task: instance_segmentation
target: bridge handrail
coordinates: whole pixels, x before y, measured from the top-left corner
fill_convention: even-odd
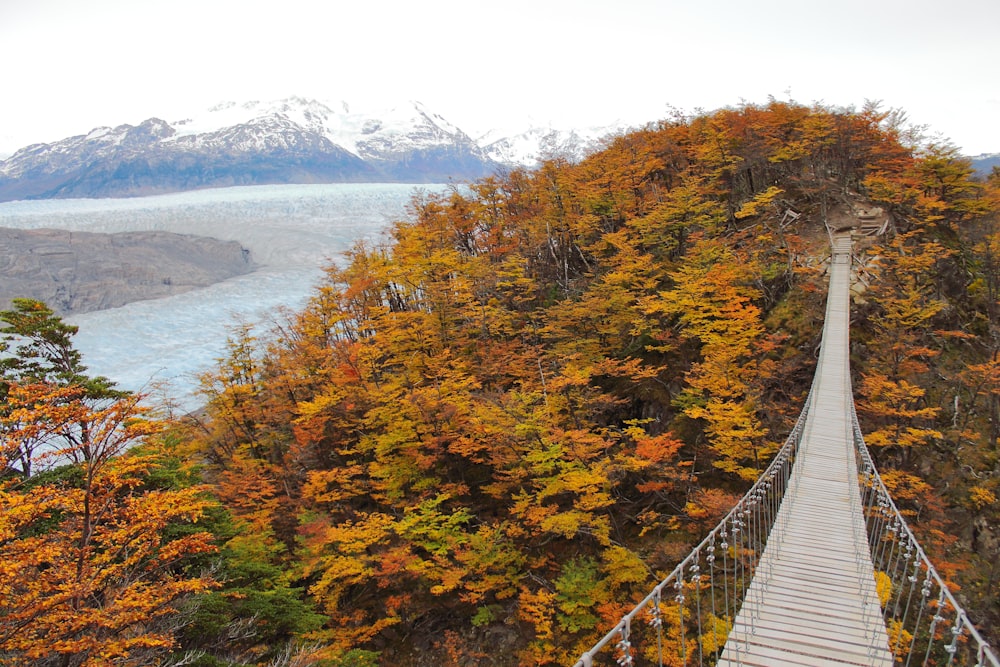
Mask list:
[[[583,654],[573,667],[591,667],[594,656],[616,638],[627,638],[632,621],[649,605],[660,598],[664,589],[680,580],[685,569],[698,559],[700,552],[711,545],[729,523],[733,522],[753,499],[759,496],[781,466],[786,462],[793,461],[799,445],[812,397],[812,388],[807,397],[803,408],[791,432],[768,466],[742,498],[708,534],[660,583],[628,613],[605,635],[587,651]]]
[[[897,533],[904,532],[910,546],[916,550],[916,557],[926,569],[928,579],[932,579],[939,589],[941,598],[947,601],[956,612],[956,638],[964,630],[976,641],[977,665],[985,665],[987,659],[992,667],[1000,667],[1000,663],[989,645],[974,626],[964,609],[957,601],[932,564],[896,505],[884,483],[876,467],[865,442],[857,416],[855,404],[851,400],[850,408],[855,446],[864,467],[858,472],[874,486],[884,506],[890,509],[893,517],[898,523]]]

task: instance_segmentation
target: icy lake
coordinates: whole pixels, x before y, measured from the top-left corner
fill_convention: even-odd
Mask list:
[[[392,221],[406,218],[406,206],[416,191],[439,191],[448,186],[393,184],[332,184],[237,187],[131,199],[47,200],[0,203],[0,227],[49,228],[99,232],[160,230],[240,241],[261,268],[254,272],[203,289],[167,298],[132,303],[120,308],[81,314],[66,319],[81,328],[74,340],[91,374],[107,376],[128,390],[148,390],[153,383],[165,383],[169,397],[187,410],[199,404],[194,392],[198,373],[210,369],[225,352],[226,338],[240,321],[265,327],[269,318],[282,306],[297,309],[303,306],[327,264],[343,259],[341,254],[361,238],[377,239]]]

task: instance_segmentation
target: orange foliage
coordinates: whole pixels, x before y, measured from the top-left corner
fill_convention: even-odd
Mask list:
[[[4,416],[5,448],[22,436],[38,443],[43,432],[48,450],[35,455],[35,470],[40,463],[51,469],[34,477],[6,477],[0,484],[0,648],[7,665],[29,665],[58,656],[63,665],[148,664],[174,644],[172,619],[179,601],[214,585],[209,576],[183,573],[181,565],[189,556],[214,551],[211,534],[194,531],[173,539],[167,537],[167,527],[199,522],[209,504],[196,487],[180,490],[142,489],[156,462],[155,453],[129,455],[125,450],[156,431],[156,424],[143,418],[138,395],[105,401],[101,406],[86,403],[78,387],[56,388],[39,384],[9,386],[12,410]]]
[[[414,636],[418,625],[454,632],[440,648],[442,661],[464,653],[451,644],[471,637],[467,622],[517,625],[524,663],[564,662],[596,636],[596,625],[650,583],[640,555],[670,553],[684,547],[672,533],[681,526],[703,527],[722,514],[733,495],[710,487],[756,478],[776,448],[770,430],[795,413],[805,392],[818,323],[799,318],[790,332],[767,319],[788,293],[818,310],[810,282],[819,271],[802,263],[810,251],[801,235],[842,192],[863,187],[887,206],[910,206],[936,215],[934,225],[973,216],[975,192],[943,164],[923,166],[905,147],[900,118],[871,105],[856,113],[774,102],[656,124],[608,141],[606,149],[576,164],[551,159],[534,172],[517,170],[438,195],[416,195],[410,221],[395,223],[385,244],[357,244],[342,267],[332,266],[308,305],[263,345],[245,330],[232,341],[229,358],[206,379],[208,422],[200,443],[209,478],[236,516],[283,545],[292,570],[330,621],[314,637],[340,650],[384,646],[392,626],[396,637]],[[937,411],[921,384],[938,358],[935,343],[921,334],[946,311],[926,274],[955,255],[943,244],[922,243],[916,254],[908,237],[886,248],[885,282],[872,288],[873,319],[885,334],[878,364],[865,369],[861,406],[895,444],[917,445],[937,436]],[[807,214],[793,225],[780,216],[793,207]],[[970,369],[989,396],[988,372]]]

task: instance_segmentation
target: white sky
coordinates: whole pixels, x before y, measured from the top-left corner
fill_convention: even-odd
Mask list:
[[[273,100],[294,95],[367,107],[393,101],[418,100],[473,136],[492,127],[520,126],[528,119],[565,126],[600,125],[620,120],[635,124],[667,117],[671,106],[687,112],[775,98],[859,107],[869,98],[906,110],[912,123],[925,125],[970,155],[1000,151],[1000,0],[445,0],[0,0],[0,156],[30,143],[53,141],[103,125],[136,124],[151,116],[175,121],[223,101]]]

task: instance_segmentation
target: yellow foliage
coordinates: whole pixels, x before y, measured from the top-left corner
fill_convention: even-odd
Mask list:
[[[756,215],[776,198],[785,192],[782,189],[775,186],[771,186],[765,191],[758,194],[752,199],[742,205],[740,209],[735,212],[734,217],[741,219]]]
[[[631,584],[638,584],[650,580],[651,571],[637,554],[623,546],[615,545],[605,549],[602,553],[602,569],[607,574],[606,582],[613,587]]]
[[[996,503],[997,499],[996,495],[991,491],[981,486],[975,486],[970,489],[970,503],[975,509],[980,511]]]
[[[534,591],[522,586],[518,599],[517,615],[519,619],[528,623],[534,630],[535,637],[540,640],[551,640],[554,635],[553,617],[557,595],[553,592],[543,589]]]
[[[898,619],[893,618],[888,620],[886,628],[890,647],[897,660],[901,662],[909,655],[913,636],[911,633],[904,628],[902,622]]]
[[[39,385],[10,388],[20,428],[11,430],[9,422],[0,429],[5,437],[36,437],[39,431],[26,427],[33,422],[45,424],[52,433],[75,433],[57,445],[65,461],[74,462],[62,469],[78,473],[77,482],[31,480],[11,477],[0,482],[0,652],[11,665],[69,661],[80,652],[101,657],[110,664],[137,665],[146,657],[161,655],[174,643],[174,605],[188,596],[207,591],[216,584],[207,574],[185,574],[178,564],[188,557],[215,551],[212,535],[193,529],[211,505],[200,488],[168,489],[143,489],[160,464],[160,449],[152,436],[160,426],[142,419],[138,396],[122,396],[93,407],[81,391],[51,391]],[[186,527],[179,537],[169,538],[170,528]],[[58,405],[48,403],[58,395]]]
[[[727,619],[714,616],[709,613],[704,624],[706,631],[701,635],[700,640],[704,654],[709,655],[721,650],[724,646],[728,638],[732,625]]]
[[[876,571],[875,575],[876,591],[881,605],[884,609],[891,598],[893,585],[890,577],[884,571]]]

